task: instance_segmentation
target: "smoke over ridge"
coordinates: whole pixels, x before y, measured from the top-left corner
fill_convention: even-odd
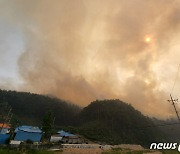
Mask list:
[[[166,102],[174,77],[168,75],[176,72],[178,61],[178,44],[180,25],[180,2],[177,0],[172,1],[170,0],[114,0],[110,1],[106,0],[52,0],[33,0],[29,1],[19,0],[14,0],[11,5],[11,12],[3,15],[11,22],[19,27],[22,31],[24,38],[24,51],[18,61],[19,72],[25,83],[19,89],[45,94],[51,94],[60,98],[72,101],[82,106],[84,106],[96,99],[103,99],[118,98],[130,103],[145,114],[162,117],[175,115],[170,104]],[[151,37],[151,42],[146,42],[144,37]],[[4,1],[3,5],[7,6],[9,3]],[[164,70],[167,69],[168,73]]]

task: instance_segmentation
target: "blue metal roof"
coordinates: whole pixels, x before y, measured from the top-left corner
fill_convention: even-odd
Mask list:
[[[16,128],[15,131],[16,134],[14,140],[19,141],[25,141],[30,140],[34,142],[40,142],[42,136],[42,132],[38,127],[30,126],[20,126]]]
[[[30,140],[34,142],[40,142],[42,135],[42,133],[34,132],[29,132],[21,131],[17,131],[15,136],[14,140],[19,141],[25,141]]]
[[[42,132],[38,127],[30,126],[20,126],[16,128],[15,131],[16,132],[21,131],[35,133],[42,133]]]
[[[68,132],[66,132],[62,130],[57,132],[57,133],[61,135],[59,136],[65,136],[66,137],[71,136],[75,136],[75,135]]]

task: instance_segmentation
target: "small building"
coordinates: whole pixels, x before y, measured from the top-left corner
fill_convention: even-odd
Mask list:
[[[59,131],[55,134],[51,136],[50,141],[51,142],[58,142],[62,141],[63,138],[69,136],[74,136],[74,135],[68,132],[66,132],[62,130],[60,131]]]
[[[50,139],[50,142],[59,142],[63,139],[62,138],[59,134],[54,134],[56,135],[52,135]]]
[[[85,143],[85,139],[81,136],[79,135],[75,135],[68,132],[66,132],[62,130],[56,133],[58,134],[62,137],[62,141],[65,143],[74,144],[80,144]]]
[[[71,136],[63,137],[63,141],[64,143],[75,144],[80,144],[85,143],[85,140],[81,137],[77,135],[73,136]]]
[[[9,134],[10,132],[11,125],[4,123],[0,123],[0,133],[3,134]]]
[[[0,123],[0,144],[5,144],[6,142],[10,137],[10,127],[12,127],[8,124],[4,123]]]
[[[24,141],[31,140],[33,142],[40,142],[42,137],[43,132],[37,127],[31,126],[19,126],[21,127],[17,127],[15,130],[15,135],[14,140],[17,141]]]

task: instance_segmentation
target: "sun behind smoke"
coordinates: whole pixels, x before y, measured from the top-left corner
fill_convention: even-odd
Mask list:
[[[151,37],[147,36],[145,38],[145,42],[148,43],[150,43],[152,41]]]

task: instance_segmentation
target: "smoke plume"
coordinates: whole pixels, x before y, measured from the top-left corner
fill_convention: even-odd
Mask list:
[[[18,61],[19,72],[25,83],[19,89],[44,94],[50,94],[63,99],[71,101],[79,105],[84,106],[97,99],[114,99],[118,98],[130,103],[145,114],[154,116],[165,117],[174,115],[171,104],[166,101],[168,97],[174,76],[170,76],[169,73],[175,74],[178,61],[177,58],[178,54],[176,45],[179,38],[180,22],[180,2],[177,0],[132,0],[97,0],[37,0],[26,1],[22,0],[14,0],[11,5],[11,13],[5,15],[11,22],[21,28],[24,38],[24,51]],[[150,37],[150,42],[145,41],[146,37]],[[175,60],[172,60],[168,57],[172,55]]]

